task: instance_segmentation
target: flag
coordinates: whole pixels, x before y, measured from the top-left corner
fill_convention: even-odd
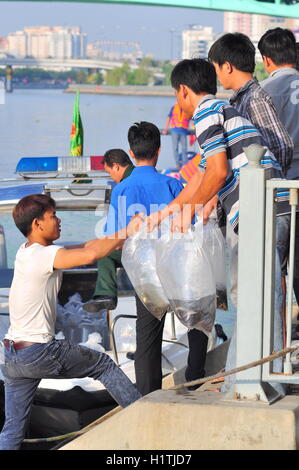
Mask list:
[[[73,111],[72,126],[70,140],[70,156],[83,156],[83,138],[84,134],[83,131],[83,127],[80,114],[79,105],[79,91],[77,91]]]
[[[83,156],[83,145],[84,135],[82,122],[80,114],[79,105],[79,98],[81,92],[77,91],[74,105],[73,109],[72,126],[70,140],[70,156]],[[79,179],[72,182],[77,183],[89,183],[93,180],[85,180]],[[75,177],[80,178],[87,176],[86,174],[76,174]]]

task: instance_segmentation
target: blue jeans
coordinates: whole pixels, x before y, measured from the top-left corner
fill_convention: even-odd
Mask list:
[[[90,377],[101,381],[111,395],[123,408],[142,397],[129,379],[107,354],[95,351],[80,345],[73,344],[66,340],[53,340],[47,343],[37,343],[29,347],[15,351],[12,342],[9,348],[5,348],[5,364],[1,368],[5,381],[5,423],[0,436],[0,450],[18,450],[25,435],[26,429],[35,392],[42,378],[60,379],[65,378],[79,378]]]
[[[282,276],[285,277],[287,276],[287,267],[289,259],[290,229],[291,217],[290,213],[286,215],[278,216],[276,218],[276,239],[277,247],[280,259],[281,265]],[[293,287],[297,302],[299,305],[299,211],[296,214],[295,247],[294,274]]]
[[[174,156],[177,168],[180,168],[187,163],[188,160],[187,155],[187,134],[180,133],[171,131],[171,133],[173,148]],[[179,148],[179,143],[181,146],[181,153],[180,155]]]

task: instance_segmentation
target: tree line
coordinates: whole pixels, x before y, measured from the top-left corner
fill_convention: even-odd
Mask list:
[[[170,79],[171,72],[174,66],[170,61],[155,61],[150,58],[144,58],[139,64],[137,68],[133,69],[127,61],[121,66],[108,71],[105,74],[101,72],[81,69],[79,70],[74,69],[69,71],[64,71],[60,72],[56,71],[46,70],[38,68],[13,68],[13,74],[14,80],[35,83],[50,81],[64,82],[82,84],[88,84],[99,85],[103,84],[111,86],[132,85],[152,85],[156,84],[168,86],[171,86]],[[262,63],[257,63],[255,73],[256,77],[259,81],[265,79],[267,75]],[[5,77],[5,68],[0,69],[0,77]],[[160,72],[159,79],[155,76],[155,69]]]

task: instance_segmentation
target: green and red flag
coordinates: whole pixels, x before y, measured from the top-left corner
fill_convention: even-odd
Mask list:
[[[83,156],[83,140],[84,136],[83,127],[80,114],[79,105],[79,100],[80,92],[77,90],[73,111],[72,126],[70,140],[70,156]]]

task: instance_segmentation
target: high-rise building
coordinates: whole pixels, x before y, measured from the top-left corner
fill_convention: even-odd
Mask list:
[[[25,31],[16,31],[15,33],[11,33],[7,36],[8,46],[8,47],[7,51],[13,55],[17,57],[26,57],[27,55],[27,35],[23,32]]]
[[[260,38],[268,29],[272,29],[278,27],[291,29],[293,31],[299,28],[299,19],[285,18],[245,13],[229,12],[224,12],[224,33],[233,33],[237,32],[242,33],[248,36],[256,47]],[[262,60],[259,52],[257,48],[257,55],[256,57],[258,61]]]
[[[3,37],[0,37],[0,50],[3,51],[7,51],[8,49],[8,42],[7,38]]]
[[[224,12],[224,32],[239,32],[245,34],[250,37],[252,41],[259,41],[260,37],[269,29],[279,27],[284,28],[288,28],[292,30],[297,29],[296,22],[298,25],[299,20],[287,18],[253,14],[246,13],[228,12]]]
[[[182,41],[183,45],[182,50],[182,59],[188,59],[197,57],[206,58],[208,54],[208,50],[214,41],[215,35],[212,27],[207,26],[193,25],[191,29],[186,30],[182,31]]]
[[[81,33],[80,27],[46,26],[40,26],[36,27],[25,27],[23,31],[8,34],[8,51],[19,57],[23,57],[28,56],[41,59],[50,57],[55,58],[67,59],[72,58],[86,58],[86,46],[87,38],[86,34]]]

